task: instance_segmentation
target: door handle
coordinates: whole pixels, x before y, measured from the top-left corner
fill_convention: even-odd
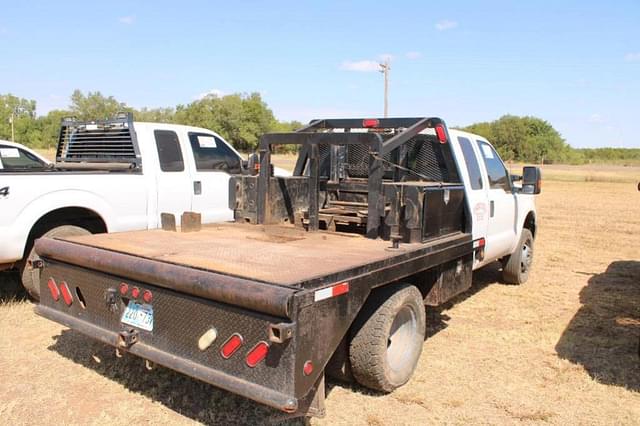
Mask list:
[[[495,209],[494,200],[491,200],[490,203],[490,217],[494,217],[494,213]]]
[[[193,187],[194,195],[200,195],[202,192],[202,186],[201,181],[194,181],[193,183]]]

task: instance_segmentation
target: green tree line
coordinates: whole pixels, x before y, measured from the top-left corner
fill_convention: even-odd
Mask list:
[[[494,121],[475,123],[462,129],[485,137],[491,141],[505,161],[514,161],[534,163],[558,163],[573,164],[596,163],[632,163],[636,164],[640,162],[640,149],[630,148],[597,148],[593,149],[583,148],[573,148],[563,139],[558,131],[554,129],[552,125],[543,119],[528,116],[522,117],[510,115],[505,115]]]
[[[15,140],[33,148],[52,148],[56,146],[61,118],[72,116],[82,120],[90,120],[108,118],[121,111],[133,111],[135,120],[193,125],[214,130],[240,150],[249,151],[254,150],[262,133],[277,131],[291,131],[303,125],[298,121],[279,121],[258,93],[237,93],[224,96],[209,95],[185,105],[163,108],[147,108],[135,109],[111,96],[106,96],[98,91],[85,93],[77,90],[71,95],[68,110],[51,110],[47,115],[36,116],[36,101],[14,96],[10,94],[0,95],[0,139],[11,139],[11,121],[13,121]],[[549,122],[535,117],[506,115],[494,121],[475,123],[462,129],[486,137],[493,143],[504,160],[534,163],[550,162],[577,164],[592,162],[640,163],[640,149],[610,148],[580,149],[572,148]]]
[[[278,121],[258,93],[243,94],[237,93],[224,96],[209,95],[188,104],[165,108],[147,108],[135,109],[116,99],[112,96],[105,96],[99,91],[85,93],[77,90],[71,95],[68,110],[53,110],[42,116],[36,116],[36,102],[9,94],[0,95],[0,139],[11,139],[11,121],[13,120],[15,141],[34,148],[54,148],[57,144],[58,133],[61,120],[66,117],[75,117],[81,120],[91,120],[109,118],[122,111],[133,112],[135,121],[163,122],[190,125],[214,130],[238,149],[248,151],[256,147],[259,136],[267,132],[280,131],[290,131],[303,126],[299,121]]]

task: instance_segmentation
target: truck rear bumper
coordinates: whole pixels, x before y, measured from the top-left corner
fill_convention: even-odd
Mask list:
[[[295,398],[260,385],[246,381],[220,371],[161,350],[143,342],[137,342],[125,350],[130,353],[197,379],[204,381],[220,388],[245,397],[288,413],[293,413],[298,409],[299,401]],[[37,305],[34,310],[38,315],[66,326],[109,345],[116,347],[119,338],[119,334],[55,309],[42,305]]]

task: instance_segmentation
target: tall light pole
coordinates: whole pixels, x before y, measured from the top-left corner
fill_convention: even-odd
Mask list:
[[[388,116],[388,78],[390,69],[390,62],[388,58],[384,62],[379,64],[380,68],[380,72],[384,74],[384,117],[387,118]]]

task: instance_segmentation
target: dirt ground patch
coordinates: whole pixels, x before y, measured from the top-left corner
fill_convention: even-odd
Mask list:
[[[501,284],[497,265],[477,273],[471,290],[443,308],[428,310],[429,328],[418,370],[409,384],[388,395],[375,394],[356,386],[328,383],[327,417],[310,421],[314,424],[460,424],[464,423],[637,424],[640,417],[640,360],[637,353],[640,334],[640,194],[633,183],[599,182],[550,182],[546,182],[538,200],[540,228],[536,241],[535,266],[528,283],[520,287]],[[23,293],[9,285],[18,281],[16,275],[0,274],[0,422],[7,424],[190,424],[196,422],[211,424],[262,423],[278,421],[277,412],[163,368],[147,372],[142,361],[131,356],[117,360],[112,349],[36,316]]]

